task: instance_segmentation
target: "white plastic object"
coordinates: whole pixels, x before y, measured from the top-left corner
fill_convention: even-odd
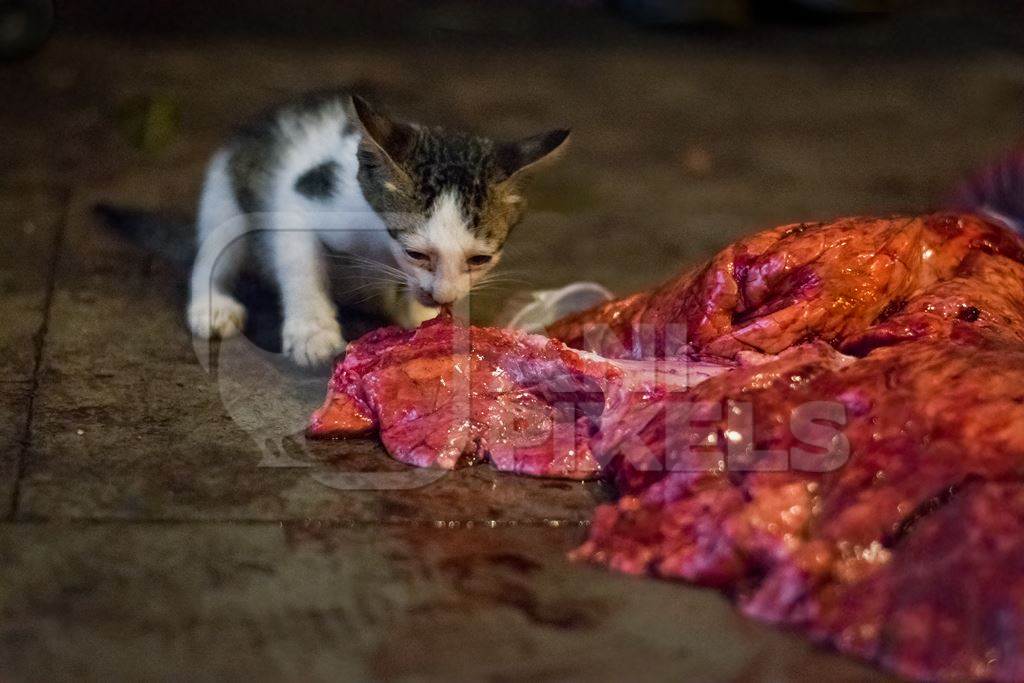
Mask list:
[[[543,333],[546,327],[563,317],[592,307],[610,300],[615,297],[608,289],[594,282],[575,282],[558,289],[546,290],[539,290],[528,293],[528,299],[518,310],[514,310],[506,325],[510,328],[522,330],[531,333]]]

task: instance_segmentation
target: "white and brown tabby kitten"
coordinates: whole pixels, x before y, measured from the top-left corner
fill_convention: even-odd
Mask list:
[[[238,333],[244,324],[246,309],[231,293],[231,285],[248,258],[261,257],[279,288],[283,314],[283,351],[302,366],[327,362],[346,346],[327,282],[327,259],[332,251],[383,264],[380,271],[403,276],[406,294],[390,296],[389,314],[398,323],[411,327],[434,315],[438,306],[451,304],[464,297],[498,261],[508,233],[522,217],[524,205],[519,186],[526,173],[564,147],[570,131],[559,129],[515,142],[501,143],[482,137],[396,121],[372,109],[363,99],[338,91],[316,93],[279,108],[241,129],[210,161],[201,198],[197,225],[199,250],[192,272],[188,320],[193,333],[201,337],[227,337]]]

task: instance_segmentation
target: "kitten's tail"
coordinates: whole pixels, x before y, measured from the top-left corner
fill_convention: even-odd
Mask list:
[[[169,263],[184,270],[189,268],[194,258],[196,250],[194,227],[192,221],[184,216],[130,207],[116,206],[100,202],[92,208],[96,216],[114,232],[120,235],[133,244],[160,257]]]
[[[1020,234],[1024,234],[1024,148],[1018,148],[995,162],[977,171],[956,189],[950,201],[951,208],[978,214],[1007,226]]]

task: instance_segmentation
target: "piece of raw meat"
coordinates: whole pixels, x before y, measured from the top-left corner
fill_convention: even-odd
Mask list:
[[[385,330],[359,340],[336,369],[327,400],[310,427],[316,435],[346,435],[379,430],[387,451],[408,463],[448,467],[485,458],[501,469],[546,476],[608,476],[620,492],[617,502],[598,507],[589,537],[573,556],[624,571],[680,579],[726,590],[751,617],[782,624],[908,677],[929,680],[1020,680],[1024,675],[1024,272],[1020,239],[1007,229],[970,215],[940,214],[921,217],[863,218],[779,227],[736,242],[702,266],[654,289],[568,317],[549,328],[551,339],[436,320],[413,332]]]
[[[975,217],[938,213],[926,217],[850,218],[828,223],[805,223],[788,225],[758,233],[726,247],[707,264],[647,292],[614,301],[567,318],[549,328],[549,334],[573,346],[617,357],[671,356],[684,348],[704,354],[731,358],[744,349],[773,354],[808,340],[822,340],[838,347],[843,340],[868,328],[876,319],[901,306],[908,297],[932,283],[952,276],[969,252],[983,251],[1021,259],[1021,244],[1011,233]]]
[[[707,364],[685,357],[660,362],[612,360],[571,349],[554,339],[510,330],[460,326],[444,314],[411,332],[390,327],[367,335],[350,345],[346,358],[336,366],[325,405],[313,416],[308,433],[316,438],[355,436],[378,430],[385,447],[395,458],[410,464],[448,469],[488,459],[498,469],[531,475],[583,479],[595,476],[602,470],[589,444],[601,421],[606,402],[614,402],[620,394],[668,388],[679,391],[734,364],[721,362]]]

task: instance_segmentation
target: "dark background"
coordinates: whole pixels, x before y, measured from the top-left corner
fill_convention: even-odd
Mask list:
[[[347,473],[404,472],[371,440],[309,446],[300,436],[304,418],[322,397],[324,373],[301,374],[240,341],[208,355],[194,347],[182,323],[183,271],[107,230],[91,213],[99,200],[138,208],[187,230],[206,161],[234,124],[272,103],[309,88],[356,83],[392,112],[423,122],[462,125],[496,136],[522,135],[558,125],[574,127],[573,147],[561,165],[540,176],[528,194],[534,210],[510,242],[507,267],[520,282],[473,302],[482,318],[496,313],[515,288],[551,287],[590,278],[623,293],[654,283],[758,227],[856,213],[917,212],[940,206],[961,177],[1019,143],[1024,119],[1024,13],[1019,2],[893,2],[888,12],[840,16],[771,3],[414,2],[79,2],[59,4],[46,41],[24,40],[0,68],[0,583],[0,679],[186,676],[241,678],[626,678],[727,681],[862,680],[877,674],[786,634],[740,619],[717,593],[620,576],[570,563],[564,555],[582,536],[595,504],[608,494],[599,486],[514,478],[478,466],[410,490],[343,490]],[[0,36],[16,35],[18,25],[0,22]]]

